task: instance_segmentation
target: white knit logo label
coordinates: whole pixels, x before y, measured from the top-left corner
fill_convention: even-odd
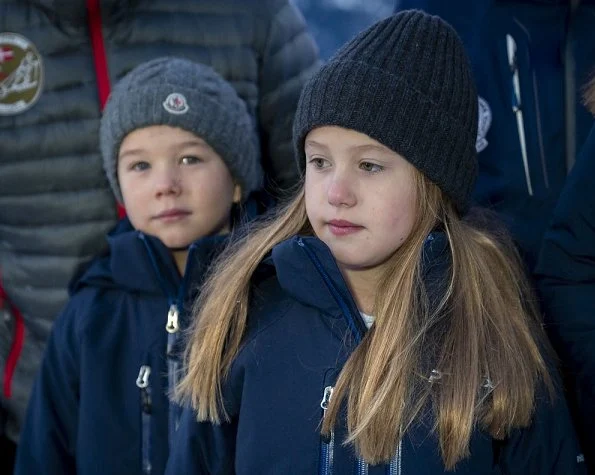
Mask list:
[[[189,109],[189,107],[186,99],[183,94],[177,93],[170,93],[167,97],[163,103],[163,106],[166,111],[172,114],[178,115],[185,114]]]
[[[478,96],[478,128],[476,142],[476,149],[477,153],[483,151],[488,145],[488,141],[486,140],[486,136],[491,125],[492,121],[492,112],[490,107],[487,101],[483,97]]]
[[[34,105],[41,93],[43,81],[43,69],[41,57],[33,44],[26,38],[16,33],[0,32],[0,115],[14,115],[24,112]]]

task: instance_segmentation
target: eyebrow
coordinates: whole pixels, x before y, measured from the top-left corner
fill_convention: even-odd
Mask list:
[[[178,152],[187,148],[194,147],[198,147],[207,149],[211,147],[204,141],[199,139],[193,139],[176,144],[173,148]],[[117,157],[121,160],[126,157],[130,156],[134,157],[135,156],[141,155],[147,151],[143,148],[136,148],[134,149],[126,150]]]
[[[320,143],[313,140],[306,140],[305,144],[304,145],[305,148],[310,146],[311,147],[315,147],[322,148],[326,150],[328,150],[328,147],[325,145]]]
[[[131,150],[127,150],[124,152],[119,154],[118,156],[118,160],[122,160],[124,158],[131,157],[139,155],[142,155],[145,151],[141,149],[129,149]]]
[[[204,141],[199,139],[192,139],[178,144],[176,148],[180,149],[189,147],[196,146],[207,148],[210,146]]]
[[[359,145],[352,148],[359,151],[378,151],[383,152],[385,153],[390,151],[391,150],[382,145],[369,144],[365,144],[363,145]]]
[[[364,144],[362,145],[357,145],[349,148],[352,150],[363,152],[364,151],[378,151],[386,153],[391,150],[382,145],[368,144]],[[325,150],[329,149],[327,145],[317,142],[313,140],[307,140],[305,143],[305,148],[309,146],[317,147]]]

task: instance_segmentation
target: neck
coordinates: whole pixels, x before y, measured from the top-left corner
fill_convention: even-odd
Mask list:
[[[353,296],[359,311],[369,315],[373,314],[374,305],[378,284],[380,280],[380,273],[378,269],[350,269],[340,268],[342,274],[346,281]]]
[[[188,254],[188,250],[174,250],[176,251],[172,251],[172,254],[177,267],[179,272],[181,276],[184,276],[185,271],[186,267]]]

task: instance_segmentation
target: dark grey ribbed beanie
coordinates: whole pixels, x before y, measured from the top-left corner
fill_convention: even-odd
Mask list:
[[[476,141],[478,114],[477,94],[469,62],[462,43],[454,29],[438,17],[414,10],[403,11],[376,23],[361,33],[339,50],[305,85],[297,109],[294,124],[294,145],[299,168],[303,171],[305,167],[304,141],[308,132],[319,126],[334,125],[362,132],[400,154],[441,188],[453,201],[460,213],[465,213],[469,206],[471,193],[477,173]]]
[[[166,125],[181,128],[202,138],[222,157],[233,177],[242,187],[243,198],[261,186],[263,172],[261,168],[258,138],[255,126],[244,102],[239,97],[233,87],[210,67],[184,59],[164,57],[143,63],[128,73],[114,88],[105,107],[100,128],[100,145],[105,171],[115,196],[122,203],[122,196],[117,177],[117,160],[120,146],[126,135],[137,129],[154,125]]]

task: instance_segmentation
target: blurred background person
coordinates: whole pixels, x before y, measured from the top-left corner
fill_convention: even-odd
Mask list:
[[[475,202],[499,212],[511,231],[529,269],[533,270],[544,233],[561,190],[581,148],[586,141],[592,122],[591,116],[581,99],[581,86],[587,83],[595,58],[595,0],[396,0],[395,9],[418,8],[440,16],[453,25],[463,40],[470,56],[478,87],[479,101],[479,125],[477,146],[479,162],[479,176],[474,194]]]
[[[394,0],[293,0],[304,14],[309,28],[319,45],[321,58],[327,60],[337,49],[348,41],[356,34],[375,22],[390,15],[394,7]]]
[[[547,331],[562,361],[570,407],[585,453],[586,461],[591,473],[595,473],[595,436],[593,432],[595,420],[595,201],[595,123],[577,161],[576,166],[568,179],[557,204],[552,222],[545,235],[536,271],[537,282],[543,304]],[[587,96],[591,111],[595,116],[595,79]]]

